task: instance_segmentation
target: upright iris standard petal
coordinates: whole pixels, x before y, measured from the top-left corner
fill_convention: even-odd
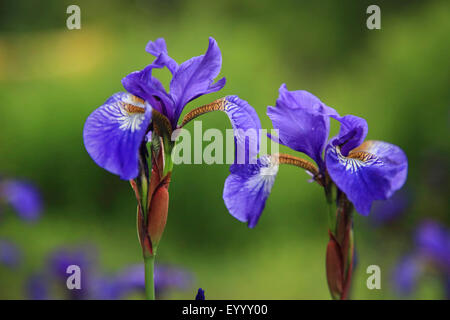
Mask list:
[[[122,79],[122,83],[125,89],[132,94],[148,102],[156,110],[170,119],[172,119],[174,115],[174,103],[170,95],[166,92],[164,87],[158,79],[152,76],[152,70],[155,68],[159,68],[163,66],[159,61],[159,57],[155,62],[140,71],[136,71],[128,75]]]
[[[27,182],[15,180],[6,180],[0,183],[0,200],[2,199],[9,204],[10,204],[20,217],[26,220],[32,221],[36,220],[40,216],[42,209],[42,201],[41,196],[39,192],[36,187],[31,184]]]
[[[318,98],[306,91],[288,91],[284,83],[279,90],[279,97],[276,102],[276,107],[267,107],[267,115],[272,121],[273,127],[279,130],[279,142],[284,145],[289,147],[294,150],[305,153],[309,156],[323,169],[322,153],[329,134],[329,116],[338,116],[335,110],[323,104]]]
[[[235,163],[242,164],[255,163],[257,154],[259,153],[259,148],[261,124],[258,116],[255,110],[249,105],[247,101],[243,100],[236,96],[228,96],[225,98],[224,109],[230,120],[234,131],[235,141]]]
[[[117,93],[109,99],[89,116],[84,127],[84,141],[86,149],[94,161],[101,167],[113,173],[118,175],[125,180],[134,179],[138,174],[138,159],[139,149],[147,131],[151,118],[151,108],[148,103],[128,93]]]
[[[223,197],[225,204],[231,215],[240,221],[247,222],[249,227],[252,228],[256,225],[263,210],[267,199],[270,193],[278,171],[278,164],[277,160],[269,156],[263,156],[258,159],[256,164],[233,164],[230,168],[230,174],[225,182]]]
[[[333,142],[333,144],[341,146],[341,153],[346,157],[350,151],[362,144],[364,140],[367,135],[368,130],[368,126],[366,120],[362,118],[352,115],[347,115],[343,117],[337,116],[332,116],[341,123],[340,130],[338,135]]]
[[[223,88],[225,84],[225,77],[214,83],[213,82],[220,72],[222,62],[222,58],[220,50],[216,42],[213,38],[209,38],[209,46],[205,55],[192,58],[181,64],[171,80],[170,87],[170,94],[175,102],[175,117],[177,121],[185,105],[192,100],[202,95],[217,91]]]
[[[402,187],[406,179],[408,165],[406,155],[399,147],[385,142],[377,141],[367,141],[357,148],[352,150],[347,157],[342,154],[339,146],[329,145],[326,151],[326,166],[331,178],[339,188],[346,194],[348,198],[354,205],[357,211],[364,215],[369,215],[373,200],[383,200],[388,198],[397,190]]]
[[[178,63],[168,55],[168,53],[165,41],[163,38],[160,38],[154,41],[149,41],[147,45],[145,50],[157,58],[159,58],[160,62],[168,68],[173,75],[177,70],[178,68]]]

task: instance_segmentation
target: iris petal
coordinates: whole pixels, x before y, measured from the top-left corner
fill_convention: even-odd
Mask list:
[[[151,108],[149,104],[128,93],[117,93],[109,99],[89,116],[84,127],[84,140],[85,146],[89,154],[96,163],[101,167],[115,174],[119,175],[122,179],[127,180],[135,178],[138,174],[138,156],[139,148],[144,139],[146,133],[151,119]]]
[[[346,157],[350,151],[355,148],[362,144],[364,140],[367,135],[368,130],[368,126],[366,120],[362,118],[352,115],[347,115],[343,117],[337,116],[331,116],[341,123],[340,131],[337,137],[333,141],[333,145],[341,145],[341,153]]]
[[[326,151],[326,166],[331,178],[340,189],[346,194],[348,198],[354,205],[358,212],[364,215],[369,215],[373,200],[384,200],[390,197],[394,192],[402,187],[406,180],[408,167],[406,155],[399,147],[385,142],[377,141],[366,141],[359,147],[351,151],[348,157],[344,156],[340,151],[340,147],[330,145]],[[356,156],[358,153],[363,156]]]
[[[172,99],[168,93],[166,92],[164,87],[158,79],[152,76],[152,69],[164,67],[159,61],[161,59],[157,59],[154,63],[148,66],[142,70],[133,72],[122,79],[122,84],[126,90],[136,96],[149,102],[152,107],[153,108],[170,119],[172,119],[174,114],[174,104]]]
[[[259,152],[259,145],[261,125],[260,120],[254,108],[249,105],[247,101],[243,100],[236,96],[226,96],[225,101],[224,110],[228,116],[234,129],[235,141],[235,163],[243,164],[256,162],[256,157]]]
[[[231,215],[240,221],[247,222],[249,227],[252,228],[256,225],[263,210],[267,199],[270,193],[278,171],[278,165],[273,159],[268,156],[263,156],[258,159],[256,164],[233,164],[230,168],[230,174],[225,182],[223,197],[225,204]]]
[[[170,93],[173,99],[176,103],[175,108],[175,114],[174,119],[177,121],[185,105],[192,100],[202,95],[217,91],[223,88],[225,84],[225,77],[213,84],[214,79],[217,77],[220,71],[222,62],[222,58],[220,50],[216,42],[213,38],[209,38],[209,46],[205,55],[192,58],[181,64],[171,80],[170,87]]]
[[[178,66],[177,62],[168,55],[168,52],[164,38],[160,38],[154,41],[149,41],[146,47],[146,51],[151,54],[160,59],[160,62],[167,67],[172,74],[173,74],[177,71],[178,67]]]
[[[294,150],[305,153],[310,157],[318,164],[320,168],[323,168],[322,152],[329,134],[329,116],[338,116],[335,110],[325,105],[316,97],[310,93],[305,91],[288,91],[284,83],[279,90],[279,97],[276,102],[276,107],[267,107],[267,115],[272,121],[273,127],[279,130],[279,143],[280,143]]]

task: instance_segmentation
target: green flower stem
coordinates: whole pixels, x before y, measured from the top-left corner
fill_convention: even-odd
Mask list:
[[[336,202],[336,188],[331,184],[325,187],[325,192],[327,200],[328,206],[328,218],[329,230],[335,234],[336,232],[337,217],[336,214],[337,207]]]
[[[145,285],[146,299],[149,300],[155,300],[154,276],[154,263],[155,257],[153,254],[152,256],[144,258],[145,268]]]

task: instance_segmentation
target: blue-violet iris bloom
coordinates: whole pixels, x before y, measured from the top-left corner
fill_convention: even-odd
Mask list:
[[[69,294],[63,298],[74,300],[96,299],[109,300],[123,299],[134,293],[144,294],[144,264],[132,265],[112,274],[104,272],[100,267],[96,257],[98,252],[90,247],[65,247],[54,250],[47,258],[45,269],[34,273],[28,278],[25,288],[29,299],[40,300],[60,298],[53,289],[58,288]],[[184,269],[172,265],[158,264],[155,268],[154,278],[156,296],[161,297],[171,290],[177,289],[181,290],[191,288],[193,281],[193,275]],[[68,275],[66,272],[69,265],[78,265],[81,270],[81,290],[67,290],[66,283]]]
[[[393,281],[396,291],[402,295],[408,295],[412,293],[416,287],[420,278],[428,269],[432,268],[438,276],[440,276],[443,280],[444,289],[446,293],[446,299],[450,298],[450,291],[448,291],[448,284],[450,280],[450,230],[446,227],[435,221],[424,221],[418,227],[415,233],[415,238],[414,249],[400,260],[393,272]]]
[[[210,37],[208,49],[204,55],[192,58],[179,65],[176,61],[169,56],[164,39],[160,38],[147,44],[146,51],[156,57],[153,63],[149,65],[142,70],[131,73],[122,79],[122,83],[127,92],[119,92],[112,96],[89,116],[85,124],[83,133],[85,146],[92,159],[101,167],[127,180],[136,178],[139,171],[139,148],[146,139],[151,127],[153,110],[165,117],[173,130],[177,128],[180,116],[185,106],[191,101],[203,95],[218,91],[224,87],[226,78],[213,82],[220,72],[222,61],[221,53],[215,40]],[[253,109],[244,101],[235,96],[228,96],[223,98],[220,110],[225,111],[230,118],[234,128],[241,126],[260,126],[257,116]],[[170,90],[167,92],[159,80],[152,75],[152,70],[166,67],[171,73]]]
[[[397,146],[386,142],[370,140],[363,142],[369,129],[364,119],[352,115],[340,116],[337,112],[307,91],[288,91],[285,84],[280,87],[276,107],[267,107],[267,115],[272,121],[273,127],[279,131],[279,137],[270,137],[279,143],[308,156],[317,164],[317,169],[308,164],[314,174],[314,179],[322,183],[327,174],[340,190],[345,193],[360,214],[368,216],[373,201],[387,199],[406,182],[408,164],[406,154]],[[273,186],[281,158],[276,155],[260,157],[255,165],[232,165],[230,169],[231,173],[225,183],[223,198],[230,213],[239,220],[248,223],[249,227],[255,227]],[[341,124],[339,134],[328,141],[330,122],[330,118],[337,120]]]

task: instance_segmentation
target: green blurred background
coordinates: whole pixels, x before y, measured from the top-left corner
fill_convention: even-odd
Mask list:
[[[271,122],[265,114],[267,105],[274,105],[280,84],[286,83],[290,90],[307,89],[342,114],[350,113],[365,118],[369,125],[368,139],[378,139],[399,145],[409,157],[409,175],[405,190],[413,201],[402,218],[386,226],[375,227],[371,219],[355,214],[355,232],[359,263],[354,276],[352,297],[356,299],[384,299],[397,297],[392,289],[391,271],[400,257],[412,249],[413,230],[422,219],[431,218],[449,225],[448,204],[449,60],[450,2],[446,1],[176,1],[56,1],[0,1],[0,171],[3,175],[30,180],[39,187],[45,200],[45,210],[41,219],[33,224],[22,222],[11,210],[1,217],[0,236],[16,241],[24,252],[25,263],[15,270],[0,268],[0,298],[24,298],[23,284],[28,274],[43,267],[47,253],[58,247],[87,242],[97,247],[102,268],[111,272],[142,260],[136,232],[134,195],[128,183],[96,166],[84,149],[82,133],[85,118],[114,92],[122,91],[122,77],[149,64],[154,58],[143,50],[149,40],[164,36],[171,56],[180,62],[205,52],[209,35],[217,40],[223,56],[222,75],[228,79],[223,91],[205,96],[188,105],[186,110],[229,94],[238,94],[257,110],[264,128],[271,128]],[[191,290],[172,293],[167,297],[193,299],[197,287],[204,287],[208,299],[328,299],[324,260],[327,241],[327,209],[322,189],[307,183],[308,176],[296,168],[282,167],[259,223],[255,229],[249,229],[229,215],[222,201],[223,183],[228,174],[228,165],[179,165],[174,168],[168,222],[156,261],[180,265],[194,273],[196,280]],[[413,298],[443,298],[443,289],[438,277],[429,276],[421,283]],[[366,268],[372,264],[380,265],[382,273],[382,290],[368,290]],[[366,8],[370,3],[381,6],[381,30],[368,30]],[[68,30],[66,9],[72,3],[81,7],[81,30]],[[226,115],[212,113],[203,117],[203,128],[230,128]],[[167,83],[170,75],[162,71],[156,74]]]

